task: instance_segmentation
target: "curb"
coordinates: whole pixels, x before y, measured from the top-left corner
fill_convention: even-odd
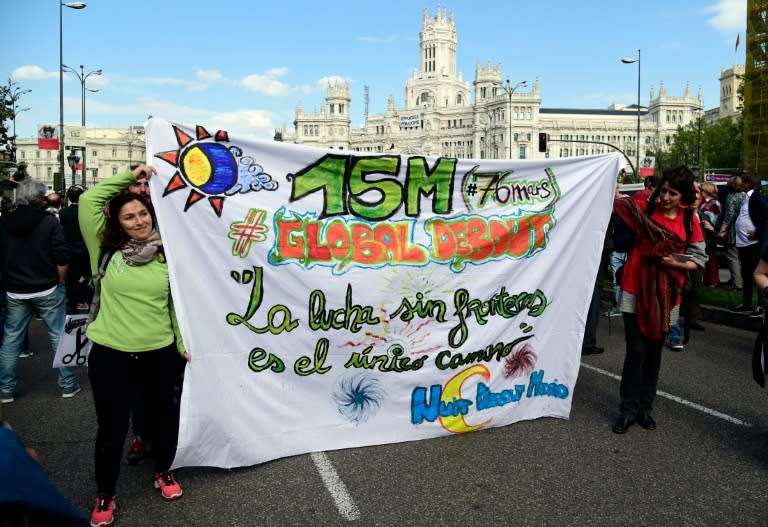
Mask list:
[[[725,309],[713,306],[707,306],[701,305],[701,320],[713,323],[750,331],[758,332],[762,325],[763,317],[753,317],[739,313],[735,313]]]
[[[762,325],[763,317],[754,317],[741,313],[735,313],[723,308],[712,306],[702,305],[700,308],[700,320],[708,322],[744,330],[758,332]],[[613,290],[603,290],[601,293],[601,298],[604,304],[612,305],[613,300]]]

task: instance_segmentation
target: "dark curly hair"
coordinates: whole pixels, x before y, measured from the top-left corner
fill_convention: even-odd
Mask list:
[[[101,237],[101,248],[105,251],[110,252],[114,252],[120,249],[129,237],[121,228],[119,220],[119,213],[123,206],[128,203],[134,201],[138,201],[146,207],[150,214],[154,226],[156,223],[156,215],[151,203],[141,195],[129,192],[124,192],[111,199],[109,203],[107,221]]]
[[[687,165],[679,165],[674,167],[664,170],[657,186],[649,200],[653,202],[659,197],[660,190],[664,183],[668,183],[671,188],[681,193],[681,203],[688,206],[692,205],[696,199],[695,176],[691,170]]]

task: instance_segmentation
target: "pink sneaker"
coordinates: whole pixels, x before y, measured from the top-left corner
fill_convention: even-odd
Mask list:
[[[91,514],[90,527],[104,527],[111,526],[114,521],[114,513],[116,509],[115,496],[111,496],[107,494],[99,494],[96,499],[96,504]]]
[[[126,458],[126,463],[129,465],[137,465],[143,463],[146,459],[148,452],[148,444],[144,440],[137,436],[131,444],[128,450]]]
[[[175,479],[173,472],[169,471],[167,472],[154,474],[154,487],[160,489],[162,497],[166,500],[174,500],[179,498],[183,495],[183,491],[180,485]]]

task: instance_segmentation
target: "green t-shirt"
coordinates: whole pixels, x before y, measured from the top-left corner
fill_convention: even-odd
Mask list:
[[[179,352],[184,353],[184,347],[179,333],[169,289],[168,266],[162,258],[157,258],[147,264],[139,266],[130,266],[125,263],[121,252],[117,251],[111,257],[101,282],[99,314],[89,325],[86,334],[91,341],[114,349],[129,352],[142,352],[162,348],[176,341]],[[92,273],[97,274],[100,249],[100,236],[106,223],[103,211],[106,202],[136,181],[132,173],[128,172],[113,177],[91,188],[80,197],[79,208],[79,221],[82,234],[89,252]]]

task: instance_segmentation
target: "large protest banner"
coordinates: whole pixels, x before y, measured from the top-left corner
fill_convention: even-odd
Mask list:
[[[582,338],[618,174],[624,164],[620,154],[545,160],[475,160],[388,154],[369,155],[251,139],[222,131],[152,119],[147,124],[147,158],[159,171],[150,184],[170,269],[172,291],[183,337],[193,358],[186,371],[182,400],[180,434],[175,466],[247,466],[298,453],[407,441],[467,432],[545,416],[568,418],[578,372]]]

